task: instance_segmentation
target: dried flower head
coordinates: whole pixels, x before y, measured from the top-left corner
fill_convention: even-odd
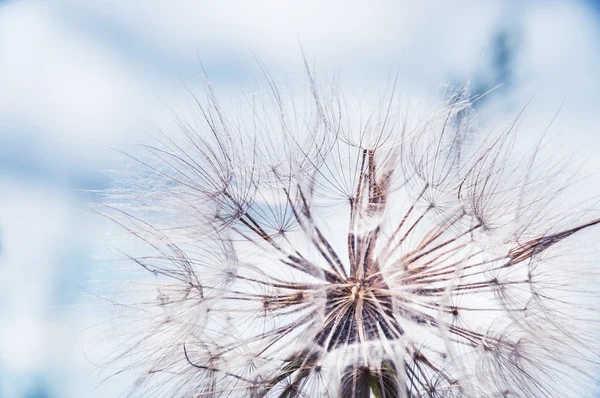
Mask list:
[[[105,213],[144,245],[127,257],[152,274],[150,281],[130,283],[128,294],[147,293],[152,297],[126,305],[136,316],[128,318],[129,346],[112,360],[146,370],[129,393],[136,397],[545,397],[584,396],[590,393],[598,354],[597,331],[597,267],[587,255],[595,254],[593,231],[600,219],[572,204],[574,176],[565,172],[568,163],[544,154],[542,143],[526,146],[516,139],[516,122],[494,132],[477,126],[465,88],[446,95],[446,101],[415,110],[395,98],[393,85],[374,108],[350,105],[335,80],[322,90],[309,71],[307,96],[300,99],[287,84],[277,83],[266,73],[267,91],[244,96],[238,105],[222,106],[208,84],[205,98],[193,96],[198,118],[175,118],[177,131],[161,134],[134,159],[141,165],[134,180],[109,193]]]

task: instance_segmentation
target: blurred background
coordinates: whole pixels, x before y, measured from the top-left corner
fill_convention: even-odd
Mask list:
[[[384,87],[398,71],[398,91],[408,97],[429,98],[445,85],[460,86],[470,77],[472,94],[481,94],[502,84],[475,105],[485,122],[513,119],[530,100],[519,133],[523,140],[544,130],[560,107],[560,113],[552,125],[552,143],[569,155],[584,160],[583,172],[593,180],[599,167],[600,115],[600,2],[596,0],[549,1],[326,1],[209,1],[99,0],[0,0],[0,398],[119,397],[135,375],[127,373],[103,382],[111,372],[101,372],[86,354],[84,330],[102,319],[103,303],[94,302],[95,284],[113,278],[107,268],[106,222],[89,211],[89,206],[110,183],[110,170],[119,170],[125,162],[112,148],[128,151],[146,128],[169,116],[169,110],[190,102],[185,86],[202,88],[201,62],[216,90],[231,92],[260,82],[259,58],[274,77],[304,80],[301,46],[318,73],[336,73],[357,95],[366,87]]]

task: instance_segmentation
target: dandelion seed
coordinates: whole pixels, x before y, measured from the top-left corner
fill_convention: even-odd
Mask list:
[[[575,254],[585,252],[585,241],[597,242],[599,218],[562,207],[571,179],[561,170],[566,164],[544,158],[538,145],[529,154],[516,144],[516,122],[498,133],[479,131],[469,118],[470,102],[462,88],[446,102],[419,113],[403,112],[392,87],[376,109],[352,108],[335,83],[321,91],[309,71],[309,100],[299,103],[289,90],[266,75],[270,93],[245,96],[244,103],[229,114],[208,85],[206,98],[193,97],[202,123],[176,118],[179,131],[144,146],[147,155],[135,157],[145,175],[132,186],[109,192],[104,213],[149,248],[144,254],[127,256],[155,276],[149,285],[155,299],[135,306],[142,319],[133,344],[114,361],[146,369],[129,395],[148,397],[371,397],[545,397],[584,396],[591,392],[598,355],[596,265]]]

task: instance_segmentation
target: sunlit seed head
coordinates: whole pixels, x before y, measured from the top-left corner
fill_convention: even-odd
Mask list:
[[[198,101],[201,127],[178,119],[179,133],[158,137],[159,145],[146,145],[147,154],[138,160],[155,175],[144,180],[153,187],[147,193],[143,185],[127,191],[129,201],[115,201],[106,214],[147,246],[148,252],[127,257],[154,276],[144,287],[153,291],[152,299],[133,306],[142,320],[134,323],[130,347],[116,359],[150,369],[131,392],[144,397],[196,396],[307,397],[496,397],[507,396],[552,397],[589,393],[600,348],[595,337],[598,272],[592,259],[576,261],[568,243],[587,248],[599,219],[588,210],[568,216],[569,206],[561,206],[566,191],[556,167],[535,146],[528,157],[516,152],[514,123],[499,133],[475,132],[468,119],[470,103],[464,88],[424,112],[405,112],[391,88],[378,106],[362,111],[353,109],[335,87],[320,91],[309,70],[309,91],[303,102],[269,79],[270,94],[247,96],[240,107],[228,114],[209,87],[206,102]]]

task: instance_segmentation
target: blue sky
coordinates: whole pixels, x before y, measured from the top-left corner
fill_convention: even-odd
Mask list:
[[[297,2],[267,1],[178,2],[97,0],[93,2],[70,0],[0,0],[0,332],[0,398],[118,397],[133,376],[127,374],[100,384],[109,373],[98,371],[84,349],[89,341],[85,328],[101,319],[104,308],[86,292],[102,290],[98,281],[118,279],[123,275],[110,273],[112,253],[105,243],[107,224],[88,210],[97,190],[105,189],[111,180],[109,171],[122,168],[126,161],[111,148],[129,150],[150,126],[159,125],[169,116],[166,104],[177,109],[189,103],[184,84],[199,87],[202,76],[198,61],[202,62],[217,90],[226,94],[254,84],[261,71],[254,56],[261,59],[275,77],[302,80],[303,66],[300,44],[319,72],[340,74],[348,88],[358,93],[377,84],[385,85],[389,76],[399,71],[398,88],[407,97],[428,98],[445,84],[460,84],[472,73],[475,93],[504,84],[478,106],[483,118],[510,119],[534,96],[521,127],[524,141],[545,127],[564,100],[563,108],[553,127],[556,148],[590,159],[582,169],[590,175],[599,169],[592,148],[600,146],[600,72],[600,9],[595,1],[529,1],[525,2],[439,1],[406,2],[310,1]]]

